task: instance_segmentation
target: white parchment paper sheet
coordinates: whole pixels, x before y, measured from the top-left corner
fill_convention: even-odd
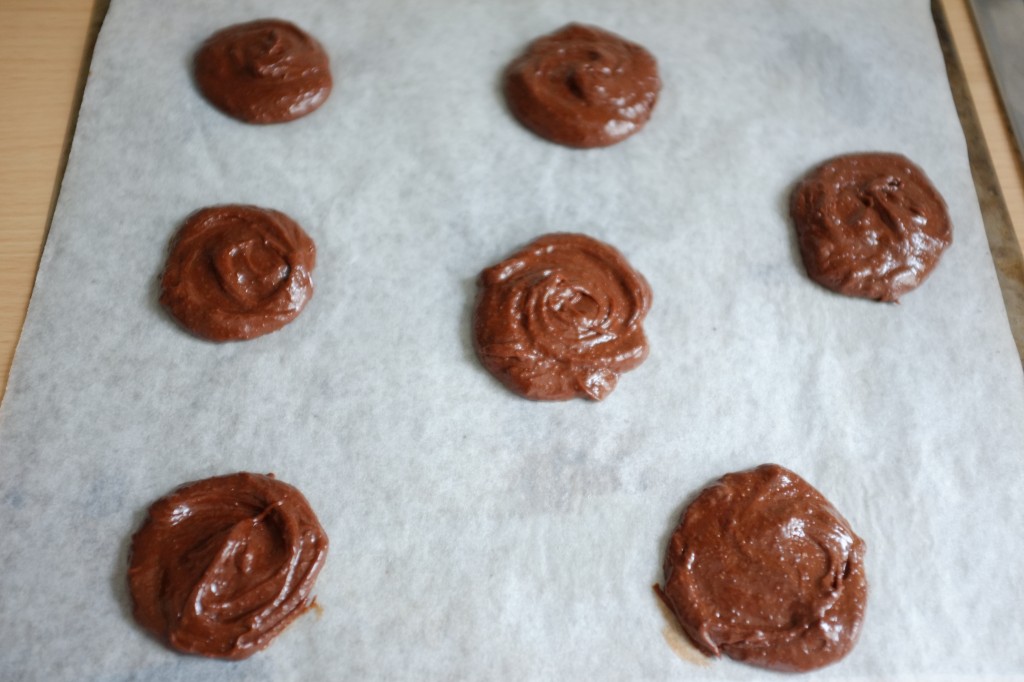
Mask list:
[[[723,473],[774,461],[796,470],[833,501],[867,542],[870,604],[860,643],[848,658],[814,677],[841,679],[922,675],[997,676],[1024,672],[1021,577],[1024,392],[927,1],[637,0],[200,2],[115,0],[100,35],[66,175],[0,421],[0,678],[7,680],[682,679],[778,678],[727,660],[701,667],[677,657],[662,638],[666,623],[653,595],[665,543],[685,502]],[[129,540],[149,504],[183,482],[240,470],[274,473],[307,493],[333,543],[316,591],[324,612],[300,618],[269,650],[235,665],[173,654],[146,635],[131,619],[124,573]],[[547,231],[583,231],[616,245],[649,280],[656,297],[647,323],[652,355],[605,402],[531,403],[508,393],[480,367],[471,349],[469,322],[477,272]],[[866,150],[899,151],[922,165],[948,201],[956,239],[931,279],[896,306],[848,299],[827,292],[805,278],[787,215],[787,193],[802,173],[833,154]],[[189,212],[226,202],[256,203],[291,214],[317,241],[316,294],[306,311],[285,330],[254,341],[219,346],[194,339],[176,326],[155,301],[167,243]],[[599,24],[645,45],[658,57],[665,89],[645,131],[614,148],[577,152],[538,140],[509,117],[499,93],[499,72],[529,40],[573,20]],[[337,88],[321,111],[288,125],[253,128],[222,116],[198,95],[190,79],[191,54],[204,37],[229,23],[280,15],[312,31],[330,52]]]

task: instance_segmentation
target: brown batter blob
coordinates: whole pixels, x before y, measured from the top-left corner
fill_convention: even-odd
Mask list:
[[[614,389],[620,373],[637,367],[647,357],[648,349],[642,325],[651,303],[652,293],[646,281],[615,248],[585,235],[560,233],[542,236],[509,258],[481,272],[473,324],[475,349],[483,365],[511,391],[533,400],[565,400],[578,396],[601,400]]]
[[[310,593],[327,554],[328,539],[304,496],[296,489],[267,475],[239,473],[188,483],[153,504],[143,525],[133,536],[129,561],[128,580],[136,621],[162,641],[179,652],[233,660],[246,658],[268,646],[292,621],[311,607]]]
[[[315,264],[315,245],[299,225],[281,212],[247,205],[221,205],[200,210],[189,217],[172,242],[162,279],[161,304],[186,328],[198,336],[214,341],[246,340],[275,331],[297,317],[313,294],[311,274]]]
[[[532,41],[524,53],[508,65],[504,78],[504,93],[511,112],[524,126],[550,141],[571,147],[588,148],[612,145],[639,131],[649,119],[661,87],[655,58],[642,47],[598,27],[570,24],[555,32]]]
[[[661,594],[692,641],[709,656],[724,654],[749,664],[782,671],[808,671],[833,663],[847,654],[856,642],[865,610],[867,587],[863,561],[865,546],[846,521],[821,494],[793,472],[771,463],[747,471],[729,474],[704,490],[685,512],[670,541],[664,564],[665,584]]]
[[[901,295],[916,288],[928,276],[952,241],[952,226],[944,200],[920,168],[902,155],[885,153],[863,153],[837,157],[826,162],[806,176],[792,193],[790,208],[806,270],[811,279],[839,294],[896,303]]]
[[[332,81],[327,54],[316,40],[292,23],[274,19],[264,19],[231,26],[214,33],[202,45],[196,55],[194,64],[196,81],[204,96],[224,113],[248,123],[265,124],[285,122],[307,115],[322,105],[330,94]]]

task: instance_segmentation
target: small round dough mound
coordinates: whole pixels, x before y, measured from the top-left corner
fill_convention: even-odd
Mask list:
[[[647,282],[615,248],[583,234],[556,233],[540,237],[516,253],[481,273],[473,323],[475,348],[483,365],[510,390],[532,400],[565,400],[578,396],[600,401],[615,388],[619,374],[639,366],[647,356],[648,348],[642,325],[653,298]]]
[[[569,147],[586,148],[610,146],[638,132],[649,119],[661,87],[655,59],[646,49],[600,28],[577,24],[570,24],[555,32],[537,39],[507,67],[504,78],[504,94],[511,112],[524,126],[543,138]]]
[[[331,92],[332,78],[327,54],[315,39],[292,23],[276,19],[262,19],[225,28],[213,34],[202,45],[194,58],[194,71],[197,85],[207,100],[226,114],[248,123],[265,124],[287,122],[309,114],[325,102]]]
[[[197,336],[214,341],[246,340],[278,330],[299,315],[314,293],[311,275],[316,259],[315,245],[301,227],[282,212],[248,205],[220,205],[199,210],[188,218],[173,240],[162,278],[161,303],[180,324]]]
[[[328,552],[328,538],[306,499],[297,489],[268,475],[238,473],[185,484],[151,505],[145,522],[132,538],[127,577],[136,621],[159,639],[178,652],[232,660],[244,659],[263,649],[295,619],[311,607],[310,593]]]
[[[724,654],[752,665],[782,671],[809,671],[835,662],[847,654],[856,643],[865,611],[867,588],[864,566],[865,545],[845,520],[825,498],[798,475],[778,465],[766,464],[751,470],[728,474],[706,489],[689,505],[671,539],[664,563],[665,584],[660,593],[694,644],[709,656]]]
[[[944,200],[921,169],[904,156],[890,153],[861,153],[835,157],[810,172],[797,186],[791,195],[790,210],[805,267],[810,278],[828,289],[849,296],[891,302],[920,285],[937,264],[943,252],[952,242],[952,226]]]

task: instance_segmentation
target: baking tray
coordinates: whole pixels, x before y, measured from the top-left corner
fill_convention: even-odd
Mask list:
[[[579,519],[574,517],[583,511],[606,515],[600,517],[607,522],[604,530],[617,533],[620,540],[635,542],[639,534],[645,538],[639,551],[628,556],[628,565],[634,569],[641,564],[640,580],[634,580],[632,576],[628,590],[637,593],[628,605],[631,610],[640,603],[644,609],[642,627],[627,627],[620,630],[624,639],[634,643],[640,638],[646,647],[651,645],[651,617],[659,623],[655,627],[660,627],[662,623],[649,583],[656,578],[659,553],[665,537],[659,539],[655,536],[664,535],[670,530],[673,519],[686,497],[692,494],[711,477],[742,464],[758,463],[751,459],[765,456],[768,453],[774,460],[776,455],[796,457],[805,465],[798,469],[837,501],[838,506],[856,522],[878,512],[883,503],[883,495],[859,495],[857,488],[844,490],[840,482],[858,481],[866,484],[853,466],[865,463],[849,461],[842,456],[821,458],[795,455],[773,447],[772,443],[778,444],[778,439],[773,440],[770,430],[773,426],[786,427],[784,420],[765,421],[763,414],[768,414],[770,409],[751,411],[751,393],[755,393],[754,400],[764,400],[764,408],[772,407],[767,401],[775,395],[756,386],[751,390],[745,381],[748,377],[736,376],[732,369],[723,365],[722,370],[731,370],[725,378],[726,400],[722,402],[722,411],[714,412],[716,419],[727,425],[730,423],[730,409],[735,414],[747,414],[754,418],[741,421],[734,425],[736,428],[723,428],[720,434],[727,444],[714,444],[715,461],[711,462],[701,450],[700,444],[691,439],[699,433],[702,420],[705,422],[711,413],[701,412],[704,405],[710,404],[716,397],[708,386],[695,381],[693,385],[659,386],[652,380],[667,369],[680,370],[679,372],[669,372],[669,376],[692,376],[699,372],[700,366],[681,367],[677,362],[663,353],[655,353],[644,367],[625,378],[612,399],[601,405],[530,406],[507,396],[497,388],[486,383],[486,377],[481,377],[468,348],[463,348],[466,357],[461,357],[461,362],[445,364],[441,375],[429,377],[441,385],[455,377],[472,383],[472,394],[482,391],[486,399],[480,399],[477,413],[499,416],[502,414],[529,416],[535,422],[550,421],[552,415],[561,415],[571,427],[573,417],[605,415],[624,431],[606,435],[591,449],[573,447],[570,441],[561,442],[557,452],[527,452],[520,462],[522,452],[504,452],[500,441],[492,441],[495,445],[487,451],[487,458],[470,460],[466,464],[470,471],[460,469],[456,473],[462,476],[480,472],[481,467],[494,467],[499,457],[515,463],[513,472],[519,474],[502,495],[527,501],[533,501],[530,511],[547,516],[557,524],[564,524],[566,537],[547,537],[547,540],[558,540],[559,546],[569,546],[575,537],[572,533],[579,532]],[[339,633],[339,618],[344,619],[349,608],[363,608],[364,616],[379,620],[381,618],[389,619],[390,627],[418,632],[423,639],[411,650],[403,653],[395,645],[401,640],[384,638],[376,643],[387,646],[391,656],[406,654],[413,657],[407,660],[421,662],[424,666],[419,671],[426,677],[459,676],[457,670],[469,676],[475,671],[479,674],[484,668],[470,668],[475,660],[477,666],[482,662],[474,654],[482,653],[471,649],[465,644],[461,645],[463,655],[454,655],[452,642],[448,638],[451,632],[461,629],[465,630],[463,622],[445,622],[445,629],[433,627],[425,621],[421,623],[411,622],[392,611],[386,597],[392,596],[396,587],[407,587],[405,583],[390,588],[370,590],[376,595],[385,595],[383,605],[378,601],[353,603],[340,598],[339,592],[349,588],[339,577],[352,568],[352,559],[343,554],[334,553],[320,582],[321,605],[324,607],[316,618],[300,619],[284,636],[285,641],[252,662],[250,668],[227,666],[221,669],[204,665],[204,661],[177,659],[142,637],[134,629],[126,633],[125,641],[131,640],[127,650],[116,655],[132,660],[136,657],[152,662],[160,662],[166,678],[173,679],[175,676],[188,676],[186,671],[193,670],[197,677],[223,672],[224,677],[274,678],[274,665],[283,665],[284,660],[300,652],[308,653],[304,660],[312,661],[318,655],[329,653],[331,647],[321,648],[325,639],[348,642],[349,646],[356,646],[353,640],[333,637]],[[117,596],[118,604],[110,604],[109,595],[102,587],[92,593],[98,607],[106,617],[106,623],[110,625],[110,611],[116,607],[125,610],[123,563],[130,526],[136,525],[147,503],[168,489],[169,485],[208,473],[222,473],[225,464],[250,469],[255,462],[257,467],[264,466],[260,454],[247,451],[225,457],[217,451],[218,436],[207,438],[202,432],[189,439],[188,429],[174,428],[155,434],[146,431],[145,425],[129,419],[125,430],[115,429],[97,440],[98,434],[84,434],[91,440],[67,444],[72,451],[75,446],[91,447],[94,453],[98,445],[110,449],[110,455],[123,458],[132,448],[161,448],[167,442],[189,447],[188,453],[200,453],[201,457],[195,461],[170,457],[160,462],[162,469],[154,469],[154,462],[150,457],[144,463],[148,474],[159,474],[156,478],[143,476],[135,467],[119,467],[117,471],[105,471],[97,481],[95,467],[90,466],[88,458],[81,460],[81,470],[75,473],[76,457],[68,457],[59,462],[59,471],[70,476],[71,481],[88,481],[87,485],[68,485],[68,491],[76,505],[85,502],[84,498],[93,492],[105,494],[101,503],[87,509],[97,519],[87,518],[88,525],[99,519],[107,523],[111,517],[116,517],[117,534],[121,535],[122,543],[119,557],[106,550],[101,556],[111,558],[110,586],[107,586]],[[758,274],[758,286],[746,292],[752,299],[759,300],[756,291],[763,291],[763,284],[792,297],[792,300],[813,301],[810,311],[821,301],[828,301],[826,306],[816,312],[817,318],[806,318],[798,328],[768,336],[754,334],[749,338],[760,343],[750,345],[779,344],[779,349],[788,352],[800,349],[786,345],[793,333],[814,339],[814,323],[827,322],[829,318],[821,315],[873,318],[893,332],[907,332],[907,326],[899,324],[896,309],[820,297],[820,292],[795,275],[797,263],[791,252],[783,248],[780,254],[780,241],[772,245],[772,256],[765,263],[754,262]],[[924,494],[928,483],[936,482],[929,473],[887,469],[896,459],[880,457],[887,452],[885,428],[900,427],[899,423],[885,423],[891,413],[884,409],[886,397],[903,390],[898,381],[884,392],[878,395],[878,401],[853,400],[846,411],[865,411],[852,421],[855,425],[871,424],[873,428],[865,431],[837,426],[825,420],[812,421],[808,425],[811,450],[817,448],[827,453],[858,452],[866,458],[875,477],[880,477],[884,485],[887,472],[907,477],[900,480],[913,488],[918,495]],[[451,524],[453,528],[472,529],[474,532],[457,536],[469,543],[477,544],[446,546],[445,549],[450,552],[465,552],[473,549],[485,554],[494,549],[483,540],[487,538],[487,531],[507,531],[507,526],[514,526],[522,518],[514,516],[495,514],[501,505],[490,509],[487,504],[480,505],[489,511],[465,520],[457,516],[458,508],[446,506],[439,496],[395,485],[395,482],[371,476],[371,482],[378,485],[382,498],[393,504],[399,512],[409,510],[437,514],[439,523]],[[625,657],[612,657],[611,660],[588,659],[579,661],[562,661],[561,657],[536,657],[535,660],[521,660],[517,655],[517,645],[525,642],[529,628],[519,627],[521,622],[506,623],[507,629],[495,632],[496,637],[485,642],[485,654],[492,657],[491,674],[497,675],[503,670],[513,677],[518,670],[524,676],[540,677],[538,671],[546,660],[578,665],[577,672],[589,670],[603,675],[614,676],[615,670],[623,673],[630,668],[641,673],[659,670],[663,673],[665,664],[663,642],[657,642],[662,648],[654,647],[653,656],[642,661],[632,661]],[[595,509],[587,495],[612,493],[625,477],[617,468],[617,457],[634,457],[643,453],[630,452],[631,447],[643,451],[647,447],[661,448],[674,457],[678,448],[692,454],[697,451],[697,458],[686,462],[685,466],[676,467],[674,458],[665,460],[660,468],[629,472],[627,482],[639,493],[642,488],[647,497],[629,501],[632,513],[641,513],[648,518],[642,534],[637,531],[640,526],[623,527],[621,517],[612,508]],[[243,368],[242,355],[267,361],[273,354],[276,343],[287,338],[289,333],[316,324],[329,306],[316,303],[295,324],[280,335],[265,341],[235,347],[203,347],[203,353],[196,353],[197,346],[189,339],[178,345],[172,358],[181,364],[182,371],[187,373],[198,355],[215,355],[223,361],[214,369],[227,371],[224,376],[228,388],[241,388],[243,381],[229,370]],[[677,289],[663,285],[669,278],[661,252],[640,229],[633,240],[624,240],[632,245],[628,250],[635,263],[641,264],[640,270],[655,280],[656,301],[654,312],[651,317],[651,339],[665,349],[672,342],[687,341],[670,333],[666,323],[658,330],[659,320],[687,314],[671,295],[661,296],[658,292],[669,292]],[[338,511],[335,497],[338,485],[344,489],[344,476],[333,485],[332,477],[324,477],[319,467],[303,472],[302,461],[292,457],[294,463],[279,472],[286,479],[303,487],[318,508],[323,509],[326,523],[331,529],[336,548],[346,532],[352,531],[357,521],[373,522],[365,516],[356,519]],[[479,419],[479,415],[462,415],[465,418],[445,421],[454,405],[427,405],[426,415],[417,410],[403,410],[397,412],[406,418],[396,423],[392,432],[381,433],[374,443],[377,449],[386,448],[395,433],[406,435],[409,428],[416,428],[434,439],[426,441],[438,445],[440,435],[447,444],[463,428]],[[450,299],[470,301],[473,289],[473,273],[527,238],[519,229],[510,231],[501,239],[501,245],[485,245],[476,243],[482,254],[460,265],[452,272],[465,278],[453,293],[449,277],[444,290],[448,294],[448,300],[432,299],[431,305],[440,305],[446,311],[444,319],[457,319],[462,311],[465,324],[465,307],[456,305],[453,311]],[[950,267],[937,271],[936,280],[929,280],[929,286],[918,295],[909,299],[901,307],[902,311],[925,310],[957,315],[964,305],[974,304],[949,286]],[[645,433],[644,430],[636,427],[646,422],[641,407],[656,407],[655,402],[663,397],[660,394],[668,389],[675,391],[671,394],[678,398],[685,393],[700,398],[692,403],[681,403],[682,412],[673,423],[678,427],[672,443]],[[81,425],[86,432],[89,418],[109,397],[98,391],[110,382],[101,383],[99,386],[81,383],[71,387],[77,394],[73,403],[83,409],[73,410],[57,404],[53,414],[37,413],[40,429],[53,424],[57,419]],[[953,183],[957,197],[957,209],[973,229],[959,233],[957,244],[950,253],[954,264],[970,251],[972,265],[981,262],[974,257],[979,256],[985,236],[977,228],[977,210],[965,210],[968,183],[960,172]],[[434,459],[451,455],[449,453],[428,446],[425,453],[388,451],[393,460],[403,467],[408,467],[418,478],[438,485],[438,488],[445,491],[453,484],[440,473],[445,471]],[[223,420],[213,424],[213,432],[238,439],[239,442],[250,442],[248,428],[263,428],[263,421],[228,408],[218,408],[210,403],[211,394],[224,393],[224,386],[211,386],[210,395],[200,395],[196,404],[215,411],[220,409]],[[735,321],[727,318],[718,321],[717,329],[713,318],[693,316],[688,319],[692,326],[674,326],[675,329],[686,328],[690,339],[699,333],[723,343],[716,343],[715,352],[709,352],[705,346],[690,346],[691,351],[696,351],[692,357],[699,358],[700,362],[712,366],[721,359],[728,338],[713,336],[716,332],[724,336],[723,325]],[[336,415],[333,414],[318,414],[314,405],[309,404],[308,394],[326,386],[342,389],[342,383],[331,384],[337,380],[331,372],[321,372],[311,378],[302,388],[307,390],[294,393],[296,404],[304,409],[297,409],[293,414],[300,424],[315,430],[320,427],[320,422]],[[352,458],[367,457],[367,452],[352,453],[350,440],[355,440],[361,435],[356,431],[359,422],[351,421],[352,433],[326,435],[322,444],[328,447],[324,456],[329,465],[328,470],[337,476],[339,472],[349,472]],[[859,360],[869,360],[869,365],[889,362],[894,372],[909,368],[915,375],[929,381],[940,378],[945,366],[938,364],[939,358],[930,358],[926,363],[914,364],[915,358],[897,359],[883,347],[876,358],[866,358],[861,352]],[[130,381],[138,374],[133,370],[144,365],[132,365],[126,359],[138,360],[147,354],[145,343],[136,342],[109,357],[118,357],[121,364],[112,365],[121,384],[138,396],[139,401],[147,401],[146,386],[133,386]],[[985,450],[986,460],[978,460],[978,451],[968,461],[1001,462],[1016,451],[1016,445],[1013,448],[983,447],[986,443],[1001,443],[1018,433],[1012,421],[1001,420],[1006,430],[995,435],[980,431],[975,450]],[[33,379],[45,380],[49,372],[59,374],[68,370],[65,359],[58,355],[51,357],[51,365],[45,368],[37,367],[27,374],[23,367],[11,382],[16,395],[31,387]],[[328,257],[321,263],[323,274],[315,301],[332,300],[332,294],[344,293],[332,285],[331,275],[336,273],[322,263],[339,262],[339,250],[336,243],[332,252],[330,237],[319,242]],[[594,595],[570,586],[561,596],[576,594],[579,598],[564,615],[576,615],[583,620],[570,624],[569,629],[581,637],[593,636],[593,632],[585,627],[586,619],[592,617],[583,607]],[[925,450],[916,454],[939,455],[942,452],[938,448],[943,430],[955,427],[955,419],[945,419],[922,432]],[[149,229],[164,239],[168,236],[167,227],[184,216],[172,212],[150,222],[133,222],[129,225],[117,224],[120,229]],[[57,226],[44,256],[44,266],[49,258],[59,255],[67,243],[65,240],[74,234],[67,220],[61,225],[61,215],[54,219]],[[362,563],[356,558],[355,565],[371,570],[364,577],[372,581],[381,580],[372,570],[380,568],[399,581],[410,576],[413,580],[426,580],[422,573],[408,576],[401,571],[408,563],[394,562],[385,566]],[[845,352],[853,347],[842,347],[844,337],[832,335],[830,340],[841,346],[838,352],[818,357],[818,368],[827,374],[843,376],[842,363],[835,362]],[[365,395],[367,422],[372,422],[376,414],[374,405],[396,405],[402,397],[390,393],[372,388]],[[869,538],[871,561],[881,561],[882,558],[891,557],[895,548],[891,546],[890,538],[876,527]],[[461,579],[479,579],[479,573],[456,573],[457,579],[449,580],[443,585],[455,605],[464,604],[468,584]],[[154,304],[153,296],[146,294],[147,305],[153,305],[145,321],[136,320],[134,323],[144,322],[136,330],[144,339],[154,320],[161,319],[163,327],[158,327],[161,337],[173,333],[173,327],[167,327],[167,320],[159,317],[160,311]],[[399,551],[416,553],[415,539],[401,536],[375,544],[376,551]],[[756,676],[756,672],[722,661],[707,671],[692,671],[715,678],[735,674]],[[25,651],[33,651],[38,643],[47,641],[45,636],[53,634],[43,631],[45,623],[32,623],[24,633],[14,633],[22,643],[25,633],[38,635],[25,640]],[[137,267],[134,272],[135,279],[127,278],[126,281],[148,281],[159,268],[153,253],[147,252],[140,256],[147,260],[144,267]],[[65,183],[64,198],[74,197],[76,201],[95,202],[86,204],[100,209],[106,203],[102,197],[86,196],[73,183]],[[658,125],[647,130],[643,137],[638,138],[637,144],[623,148],[627,156],[665,135],[665,127],[659,132]],[[962,375],[966,384],[958,387],[967,408],[985,387],[971,382],[972,374]],[[678,114],[679,94],[669,91],[658,108],[663,121],[674,113]],[[173,399],[190,382],[164,378],[159,380],[157,388]],[[803,47],[814,48],[811,53],[796,55],[812,68],[816,65],[812,59],[822,45],[822,35],[803,36],[808,40]],[[110,534],[76,533],[75,541],[82,544],[73,546],[73,549],[89,550],[91,540],[109,542]],[[828,674],[841,675],[844,670],[859,670],[865,672],[865,668],[857,668],[857,656],[871,651],[868,645],[860,646],[848,663],[855,667],[842,666],[834,668]],[[749,362],[739,366],[748,367],[751,375],[773,375],[778,366]],[[923,426],[933,417],[927,410],[914,413],[912,404],[910,414],[900,416],[907,419],[909,424]],[[260,433],[262,443],[271,442],[284,449],[287,456],[288,442],[277,439],[273,423],[266,426],[272,433]],[[493,614],[485,614],[475,624],[480,630],[490,632],[501,625],[500,619],[487,618]],[[928,294],[943,286],[940,282],[946,279],[946,291],[954,310],[946,310],[939,298]],[[878,643],[883,652],[898,656],[901,641],[897,637]],[[5,498],[6,503],[39,503],[37,492],[32,492],[28,498],[17,498],[17,491]],[[52,450],[48,454],[42,446],[34,450],[32,445],[26,451],[26,462],[15,462],[21,468],[32,456],[51,456],[47,461],[52,461]],[[55,668],[56,665],[48,651],[38,658],[40,664],[66,676],[68,671]],[[762,308],[751,306],[728,312],[736,313],[737,318],[752,315],[764,315]],[[40,325],[27,324],[26,339],[31,342],[40,338]],[[184,54],[188,46],[210,29],[190,29],[196,33],[189,41],[183,41],[185,48],[174,51],[174,54]],[[946,640],[914,641],[916,657],[924,652],[924,648]],[[956,338],[965,345],[975,340],[973,332],[965,334],[963,329],[951,329],[950,331],[961,335]],[[251,133],[221,126],[221,131],[239,139],[247,138]],[[880,573],[876,573],[876,587],[881,595],[887,595],[886,582]],[[888,585],[888,597],[896,598],[890,603],[886,596],[880,597],[889,606],[899,603],[901,595],[892,593],[892,581]],[[209,112],[196,106],[197,115],[203,117],[212,126],[220,126],[216,118],[205,115]],[[490,476],[484,476],[479,481],[481,491],[490,490],[495,480]],[[995,405],[984,404],[987,417],[1000,412],[1000,400]],[[927,533],[912,540],[912,547],[919,550],[927,549],[919,544],[927,541]],[[55,567],[72,576],[77,569],[73,562]],[[665,476],[672,477],[673,482],[670,491],[656,485]],[[558,603],[559,595],[538,591],[537,597]],[[188,178],[188,190],[202,192],[201,182]],[[1003,532],[1006,529],[984,527],[977,530],[983,536],[992,533]],[[549,655],[551,643],[528,640]],[[500,134],[514,137],[518,133],[514,127],[501,127]],[[367,661],[379,652],[365,650],[344,653],[345,654],[361,653]],[[793,163],[784,173],[774,175],[789,178],[797,176]],[[126,613],[120,613],[115,632],[123,632]],[[1004,412],[1017,404],[1019,395],[1001,405]],[[565,635],[565,630],[550,630],[553,643]],[[336,333],[342,326],[328,328],[328,333],[334,333],[338,342],[346,342],[348,340]],[[870,638],[876,639],[881,632],[877,627],[869,627],[866,632]],[[441,660],[429,658],[429,650],[436,647],[442,656]],[[553,553],[550,555],[551,566],[562,567],[561,560]],[[593,221],[596,225],[614,223],[614,216]],[[529,553],[509,552],[515,559],[523,562]],[[952,355],[942,359],[955,366],[962,359]],[[900,7],[890,8],[879,5],[877,8],[882,12],[892,10],[900,17]],[[531,27],[529,31],[524,31],[518,43],[542,27]],[[995,308],[995,296],[985,296],[985,305]],[[970,601],[968,594],[950,595],[960,602]],[[381,233],[381,241],[386,242],[395,236],[385,230]],[[985,289],[995,295],[994,273],[989,277],[990,288]],[[918,37],[933,37],[920,30],[921,22],[915,23]],[[916,149],[935,154],[934,146],[931,150],[921,145],[919,140]],[[805,165],[821,158],[817,153],[802,162]],[[548,424],[547,433],[557,433],[563,429]],[[182,204],[189,204],[189,208],[195,208],[191,197],[183,197]],[[699,2],[690,6],[699,12],[707,10]],[[153,405],[152,417],[160,418],[159,406]],[[351,257],[346,264],[351,268],[361,265]],[[75,341],[78,343],[102,341],[93,337]],[[928,339],[911,336],[912,342],[927,343]],[[785,195],[781,189],[771,194],[776,200]],[[464,235],[470,241],[478,238],[471,230]],[[126,510],[134,510],[135,518],[125,519]],[[615,570],[611,563],[600,564],[603,570]],[[54,495],[53,504],[60,506],[65,501]],[[359,357],[368,361],[375,357],[371,352]],[[944,459],[940,463],[947,468],[956,464]],[[82,216],[77,222],[87,225],[89,216]],[[83,599],[76,591],[68,596],[75,600]],[[402,276],[402,271],[384,273],[393,277]],[[379,635],[383,626],[375,621],[375,630]],[[789,361],[798,359],[798,354],[784,356]],[[988,364],[991,358],[982,358],[989,370],[995,365]],[[282,133],[291,136],[297,129],[287,129]],[[599,552],[600,546],[589,547],[588,552]],[[113,644],[103,650],[113,652],[118,649]],[[416,242],[417,247],[430,245],[424,240]],[[107,496],[113,490],[120,497],[112,499]],[[457,341],[446,346],[449,350],[459,345]],[[915,5],[915,10],[928,7],[923,3]],[[401,514],[395,515],[392,521],[401,522]],[[571,156],[571,164],[584,157]],[[37,296],[42,297],[46,292],[37,288]],[[509,550],[519,548],[520,545],[508,544]],[[442,617],[447,615],[447,611],[433,612]],[[502,640],[502,636],[509,637],[510,635],[520,639]],[[180,78],[180,73],[173,69],[167,70]],[[715,244],[706,242],[702,246],[714,248]],[[464,558],[475,560],[472,551]],[[948,109],[948,98],[940,100]],[[129,286],[126,291],[137,291],[137,287]],[[196,104],[191,97],[187,100],[188,105]],[[888,139],[900,140],[900,133]],[[989,242],[993,243],[989,221]],[[937,482],[951,483],[948,477]],[[962,525],[961,520],[953,519],[955,525]],[[182,189],[171,186],[170,191],[181,191]],[[1003,353],[1002,358],[1011,357],[1012,353]],[[867,396],[874,393],[869,384]],[[949,127],[956,127],[950,116]],[[984,261],[986,274],[989,272],[987,261]],[[439,435],[438,427],[448,432]],[[773,228],[783,224],[772,221]],[[119,135],[131,130],[114,131]],[[527,609],[538,605],[526,603]],[[699,76],[698,73],[687,73],[687,76]],[[134,197],[122,197],[124,200],[138,199]],[[787,230],[780,230],[778,234],[788,234]],[[929,501],[925,496],[913,498]],[[320,150],[309,150],[315,156]],[[15,473],[24,479],[26,473]],[[463,444],[468,434],[462,433]],[[1007,227],[1003,211],[1003,227]],[[166,362],[166,357],[154,357]],[[54,641],[60,642],[60,632]],[[119,9],[128,3],[114,6]],[[134,8],[142,8],[143,5],[132,5]],[[22,574],[19,579],[31,578]],[[716,276],[720,273],[710,272],[709,275]],[[920,457],[914,461],[928,461]],[[524,549],[531,549],[528,541]],[[655,629],[653,638],[659,639]],[[943,629],[943,637],[950,633]],[[470,448],[472,452],[479,452],[479,449]],[[292,338],[305,338],[292,334]],[[827,23],[827,18],[817,17]],[[457,337],[464,343],[464,336]],[[352,439],[342,438],[351,434]],[[914,515],[907,512],[907,519]],[[97,121],[86,117],[85,121]],[[606,158],[594,156],[594,160]],[[752,359],[749,355],[740,359]],[[602,637],[602,645],[608,641]],[[348,654],[344,661],[350,662]],[[847,6],[847,11],[856,14]],[[46,472],[31,472],[29,475]],[[977,171],[975,171],[975,182],[977,182]],[[224,169],[230,175],[230,168]],[[945,176],[949,183],[951,176]],[[453,364],[459,366],[453,371]],[[344,457],[337,457],[339,451]],[[751,254],[743,254],[749,259]],[[911,609],[905,613],[912,615]],[[342,548],[347,544],[341,541]],[[26,614],[32,609],[23,610]],[[1009,348],[1008,336],[1006,348]],[[316,356],[310,356],[315,362]],[[559,156],[555,151],[552,156]]]

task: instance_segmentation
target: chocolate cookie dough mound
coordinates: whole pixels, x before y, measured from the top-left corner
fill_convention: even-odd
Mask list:
[[[511,112],[526,128],[553,142],[572,147],[585,148],[610,146],[639,131],[649,119],[661,87],[655,59],[642,47],[598,27],[570,24],[552,34],[538,38],[507,67],[504,78],[504,93]]]
[[[129,560],[128,581],[136,621],[162,641],[179,652],[233,660],[246,658],[268,646],[293,620],[310,608],[312,601],[309,596],[328,551],[328,539],[303,494],[270,475],[239,473],[186,484],[153,504],[142,527],[133,536]]]
[[[249,123],[264,124],[286,122],[309,114],[325,102],[332,88],[332,79],[327,54],[316,40],[292,23],[274,19],[264,19],[231,26],[214,33],[203,44],[195,56],[194,65],[196,82],[207,100],[228,115]]]
[[[704,490],[685,512],[670,541],[664,564],[665,584],[661,594],[692,641],[706,654],[716,656],[721,653],[750,664],[782,671],[807,671],[833,663],[849,653],[857,639],[865,609],[867,586],[863,562],[865,547],[846,521],[821,494],[793,472],[770,463],[748,471],[729,474]]]
[[[476,352],[484,366],[511,391],[533,400],[564,400],[578,396],[601,400],[614,389],[619,374],[636,367],[646,358],[648,349],[642,326],[653,296],[646,281],[615,248],[582,234],[551,234],[542,236],[517,253],[481,273],[473,323]]]
[[[311,274],[315,264],[315,244],[298,224],[278,211],[243,205],[223,205],[203,209],[191,215],[173,240],[162,278],[161,304],[186,328],[198,336],[215,341],[245,340],[275,331],[297,317],[313,294]]]
[[[901,295],[916,288],[929,275],[952,240],[952,227],[944,200],[920,168],[900,154],[865,153],[837,157],[826,162],[807,175],[792,192],[790,207],[804,265],[811,279],[839,294],[895,303]]]

